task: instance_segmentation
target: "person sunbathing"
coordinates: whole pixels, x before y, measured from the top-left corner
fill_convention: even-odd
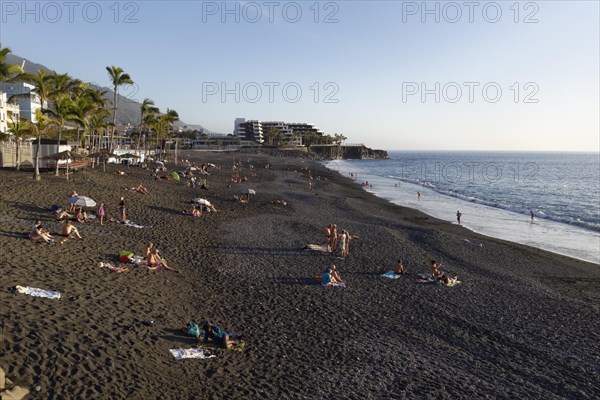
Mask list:
[[[88,218],[87,213],[82,210],[82,208],[79,208],[76,213],[74,219],[78,222],[83,223],[88,222]]]
[[[58,221],[60,221],[64,218],[70,219],[73,218],[73,215],[68,213],[66,210],[62,209],[58,209],[55,214]]]
[[[122,176],[126,175],[126,173],[125,172],[120,170],[116,170],[115,173],[115,175]]]
[[[69,238],[75,238],[83,239],[79,233],[78,229],[73,225],[71,221],[67,221],[63,228],[62,232],[64,237]]]
[[[131,191],[135,191],[144,194],[149,194],[149,191],[141,183],[137,186],[133,187],[129,189]]]
[[[459,282],[459,276],[457,275],[454,277],[449,277],[445,274],[443,273],[441,277],[439,279],[444,285],[448,286],[453,285],[458,282]]]
[[[207,321],[205,321],[202,326],[204,333],[203,343],[207,343],[211,342],[223,348],[228,349],[232,347],[233,343],[229,338],[227,334],[219,327]]]
[[[29,237],[32,241],[43,241],[48,243],[54,241],[54,239],[48,232],[44,231],[42,226],[41,221],[37,220],[33,226],[31,231]]]
[[[285,200],[281,199],[276,199],[272,201],[273,204],[287,206],[288,204]]]
[[[154,248],[147,257],[146,260],[150,269],[155,270],[162,267],[168,270],[176,271],[176,270],[168,266],[165,260],[161,258],[159,254],[159,250]]]
[[[203,214],[202,213],[195,205],[192,205],[190,210],[188,211],[189,213],[190,214],[195,217],[202,217]]]
[[[405,268],[403,264],[402,260],[398,260],[398,261],[394,269],[394,273],[398,275],[401,274],[406,274],[408,273]]]
[[[331,278],[332,283],[344,282],[343,281],[341,277],[341,276],[337,270],[336,266],[333,263],[332,266],[330,268],[330,273],[332,280]]]
[[[444,274],[443,273],[440,269],[442,265],[441,263],[434,261],[436,260],[431,260],[430,262],[431,266],[430,269],[430,273],[433,277],[437,278],[441,278]]]

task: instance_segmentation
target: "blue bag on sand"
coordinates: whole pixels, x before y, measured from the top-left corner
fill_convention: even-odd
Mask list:
[[[189,336],[196,337],[196,338],[200,335],[199,328],[198,324],[194,321],[192,321],[188,323],[187,328],[187,335]]]

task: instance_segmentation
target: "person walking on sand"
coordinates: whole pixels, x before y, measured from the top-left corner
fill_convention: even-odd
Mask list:
[[[462,214],[461,215],[460,211],[457,211],[456,215],[457,219],[457,222],[460,226],[461,222],[461,218]]]
[[[119,206],[121,220],[123,223],[126,219],[126,209],[124,197],[121,197],[120,199]]]
[[[417,195],[417,199],[420,200],[421,196],[420,192],[418,190]]]
[[[104,204],[102,203],[100,203],[98,209],[97,214],[99,218],[100,225],[103,225],[103,221],[105,214]]]

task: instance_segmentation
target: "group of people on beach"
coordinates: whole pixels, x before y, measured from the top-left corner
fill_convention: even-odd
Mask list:
[[[358,238],[357,236],[351,236],[347,230],[343,229],[338,233],[337,224],[329,224],[322,230],[325,234],[326,240],[326,245],[331,253],[337,252],[341,257],[347,257],[349,253],[349,246],[350,240]]]

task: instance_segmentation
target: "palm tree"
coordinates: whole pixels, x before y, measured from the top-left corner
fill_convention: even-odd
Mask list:
[[[112,145],[114,133],[116,125],[116,118],[118,106],[117,100],[118,98],[118,90],[119,86],[121,86],[134,83],[129,74],[125,73],[121,67],[117,67],[113,65],[109,67],[107,65],[106,69],[109,75],[109,77],[113,86],[114,95],[113,100],[113,125],[110,136],[109,141],[109,150],[113,151],[112,150]]]
[[[41,178],[39,171],[39,152],[41,145],[41,138],[49,133],[50,130],[56,123],[42,113],[41,109],[36,109],[35,111],[36,123],[29,120],[25,120],[24,123],[25,127],[22,129],[30,135],[37,137],[37,144],[34,159],[34,173],[33,178],[38,182]]]
[[[152,116],[156,115],[159,111],[158,107],[154,107],[154,101],[148,98],[145,98],[142,103],[140,109],[140,129],[137,142],[136,151],[139,151],[140,144],[142,133],[143,135],[144,127],[146,126],[145,121],[145,117],[152,115]]]
[[[16,171],[20,171],[21,149],[21,139],[25,138],[29,136],[25,123],[26,119],[22,118],[21,117],[20,121],[13,122],[8,120],[8,132],[14,136],[16,147],[16,164],[15,162]]]
[[[31,93],[16,94],[11,96],[9,100],[11,102],[15,102],[24,99],[29,99],[36,96],[40,101],[42,115],[46,113],[45,105],[52,95],[54,90],[54,82],[53,84],[54,75],[49,74],[41,69],[35,74],[22,72],[12,79],[16,81],[27,82],[33,85],[35,87],[29,91]]]
[[[91,116],[95,113],[100,112],[101,109],[105,110],[105,102],[101,95],[100,91],[92,88],[87,83],[86,85],[80,86],[71,105],[71,111],[69,117],[69,121],[76,123],[78,125],[77,134],[77,141],[82,148],[86,133],[89,132],[90,120]],[[82,128],[83,130],[84,136],[81,139],[79,133]]]
[[[7,55],[11,52],[10,48],[0,48],[0,82],[8,81],[16,75],[23,73],[23,72],[19,66],[12,64],[7,64],[6,61]]]
[[[61,135],[66,122],[75,119],[72,113],[73,108],[73,102],[68,94],[62,93],[64,94],[57,95],[54,99],[54,105],[53,109],[47,110],[47,113],[53,120],[58,127],[58,131],[57,148],[56,153],[60,153],[60,147]],[[55,175],[58,176],[59,174],[59,164],[58,159],[56,163]]]
[[[166,113],[162,115],[158,118],[158,128],[157,135],[164,136],[168,136],[174,122],[178,121],[179,119],[178,113],[174,110],[167,109]],[[161,146],[161,157],[162,155],[162,151],[164,146]]]

